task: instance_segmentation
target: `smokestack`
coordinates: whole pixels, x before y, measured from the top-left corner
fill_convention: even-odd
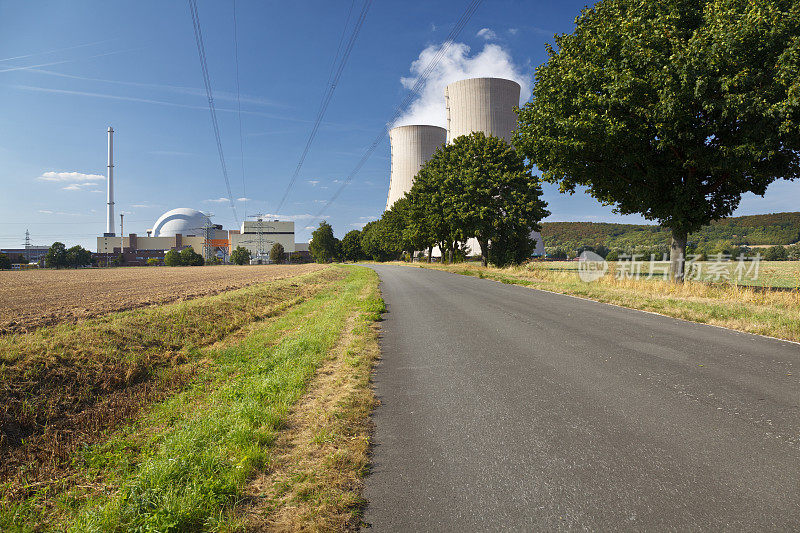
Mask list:
[[[108,131],[108,152],[107,175],[107,221],[106,236],[114,236],[114,202],[113,179],[113,171],[114,167],[113,160],[113,128],[109,126]]]

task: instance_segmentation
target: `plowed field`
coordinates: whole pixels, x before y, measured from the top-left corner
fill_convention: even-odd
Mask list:
[[[0,334],[29,331],[40,326],[98,316],[113,312],[215,294],[261,282],[294,276],[324,268],[323,264],[292,265],[176,267],[129,267],[105,269],[0,271]]]

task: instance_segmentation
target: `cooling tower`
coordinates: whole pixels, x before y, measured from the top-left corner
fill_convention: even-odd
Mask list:
[[[458,81],[450,84],[445,88],[445,99],[447,115],[448,143],[457,137],[478,131],[501,138],[509,142],[517,125],[517,116],[513,109],[519,105],[521,85],[511,80],[496,78],[472,78]]]
[[[411,188],[416,175],[427,160],[432,156],[436,149],[445,143],[447,134],[445,129],[437,126],[425,125],[409,125],[392,128],[389,133],[391,152],[390,184],[386,207],[387,211],[399,199],[403,197]]]

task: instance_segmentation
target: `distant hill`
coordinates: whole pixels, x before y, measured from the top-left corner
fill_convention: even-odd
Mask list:
[[[585,246],[595,247],[601,245],[612,250],[616,249],[630,252],[635,250],[664,248],[669,245],[670,231],[659,226],[650,225],[581,222],[543,222],[541,233],[546,247],[550,249],[559,248],[569,251]],[[800,239],[800,212],[788,212],[771,214],[734,217],[714,222],[688,237],[689,242],[699,249],[711,249],[727,246],[782,245],[797,243]]]

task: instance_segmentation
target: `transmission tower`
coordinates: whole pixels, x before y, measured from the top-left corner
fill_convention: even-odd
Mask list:
[[[30,239],[30,235],[29,230],[26,229],[25,236],[25,245],[24,243],[26,261],[30,262],[30,246],[31,248]]]
[[[212,213],[206,213],[207,218],[204,227],[204,249],[203,251],[204,259],[208,260],[212,257],[213,253],[212,233],[214,226],[209,218],[215,215]]]
[[[250,216],[254,217],[258,223],[257,225],[258,243],[258,253],[257,253],[259,260],[263,260],[262,259],[265,253],[264,246],[264,241],[263,222],[266,215],[262,213],[257,213]]]

